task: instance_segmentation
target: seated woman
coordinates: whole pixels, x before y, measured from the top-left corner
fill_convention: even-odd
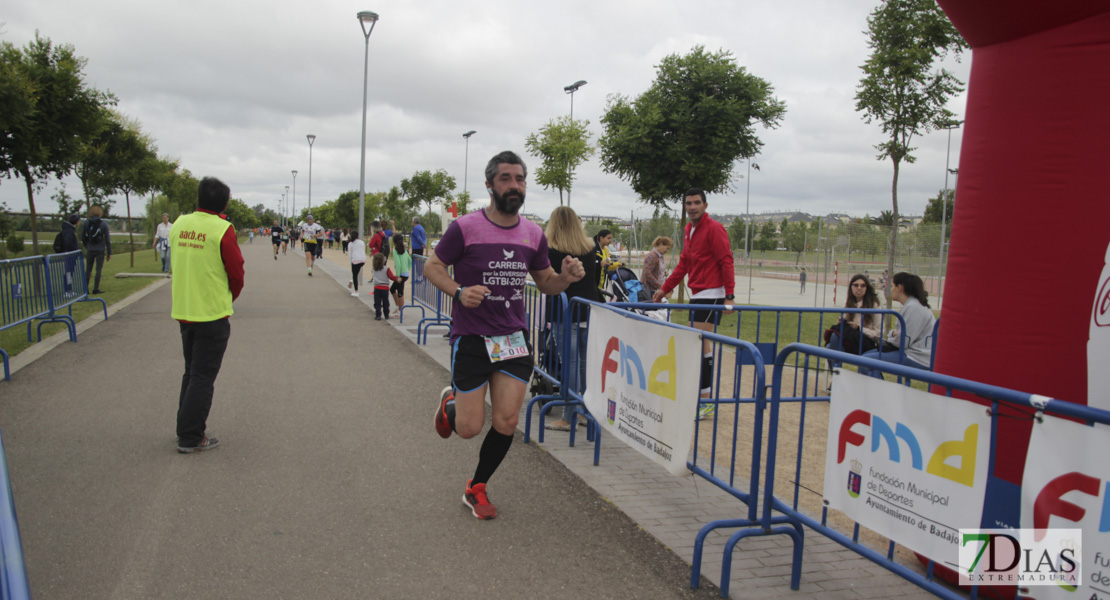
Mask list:
[[[665,262],[665,256],[674,246],[673,240],[665,236],[657,236],[653,242],[652,248],[645,257],[640,280],[649,299],[662,286],[668,275]]]
[[[855,354],[861,354],[879,348],[881,332],[880,327],[880,315],[845,312],[837,325],[830,329],[830,334],[826,348]],[[876,292],[865,274],[855,274],[850,280],[849,286],[850,290],[845,305],[846,309],[860,308],[871,309],[881,308]]]
[[[892,299],[902,304],[901,314],[905,322],[906,334],[905,360],[903,365],[930,371],[930,349],[928,344],[936,319],[929,307],[927,296],[922,279],[916,275],[900,271],[892,279]],[[897,327],[891,330],[882,348],[864,353],[863,357],[894,363],[900,363],[899,344],[901,340],[901,331]],[[865,374],[869,371],[861,367],[860,372]],[[881,373],[873,373],[875,377],[882,378]]]

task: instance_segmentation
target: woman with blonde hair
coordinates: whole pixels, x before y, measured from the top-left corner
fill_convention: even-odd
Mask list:
[[[565,291],[568,301],[575,297],[601,302],[600,291],[597,286],[599,267],[593,243],[585,233],[577,214],[569,206],[560,206],[553,211],[548,221],[545,233],[548,243],[550,260],[555,271],[559,273],[564,257],[569,255],[578,258],[587,272],[582,279],[571,284]],[[581,393],[585,386],[585,358],[588,311],[585,305],[571,305],[569,317],[554,310],[555,304],[551,302],[549,314],[556,332],[568,317],[571,321],[570,347],[561,355],[570,361],[570,381],[561,382],[565,388]],[[563,413],[563,418],[548,424],[547,429],[569,431],[577,416],[576,406],[565,406]]]

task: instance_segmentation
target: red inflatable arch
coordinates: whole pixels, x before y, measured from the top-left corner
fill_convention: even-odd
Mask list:
[[[935,365],[938,372],[1056,398],[1110,409],[1110,209],[1110,0],[938,0],[941,7],[973,48],[949,265]],[[1022,475],[1032,422],[1027,418],[999,420],[999,450],[988,495],[989,518],[1017,528]]]
[[[1087,341],[1091,334],[1092,311],[1110,239],[1110,0],[1049,2],[1041,0],[940,0],[940,5],[973,48],[946,292],[935,365],[938,372],[1080,403],[1107,406],[1109,389],[1088,389]],[[1009,450],[997,460],[995,476],[1019,485],[1032,421],[1004,419],[1003,444]]]

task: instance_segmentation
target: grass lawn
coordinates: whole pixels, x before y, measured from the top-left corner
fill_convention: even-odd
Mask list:
[[[156,273],[161,270],[161,262],[152,248],[135,252],[135,268],[130,267],[130,253],[113,254],[112,260],[104,262],[101,281],[101,289],[105,293],[91,297],[102,299],[110,305],[117,303],[135,292],[160,280],[156,278],[115,278],[115,274],[127,272]],[[26,324],[0,331],[0,345],[10,356],[14,356],[32,345],[26,338]],[[101,305],[97,302],[81,302],[73,305],[73,317],[78,322],[94,313],[101,312]],[[51,323],[42,327],[43,338],[65,330],[65,325],[60,323]],[[36,322],[33,326],[33,335],[38,326]]]

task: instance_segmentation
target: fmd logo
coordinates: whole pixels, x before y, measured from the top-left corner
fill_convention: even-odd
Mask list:
[[[667,353],[656,357],[647,376],[645,376],[644,364],[639,353],[633,346],[614,336],[608,340],[602,357],[601,368],[601,390],[607,390],[606,379],[609,373],[624,376],[628,385],[634,385],[643,390],[673,401],[677,399],[677,361],[674,335],[670,336],[667,343]]]

